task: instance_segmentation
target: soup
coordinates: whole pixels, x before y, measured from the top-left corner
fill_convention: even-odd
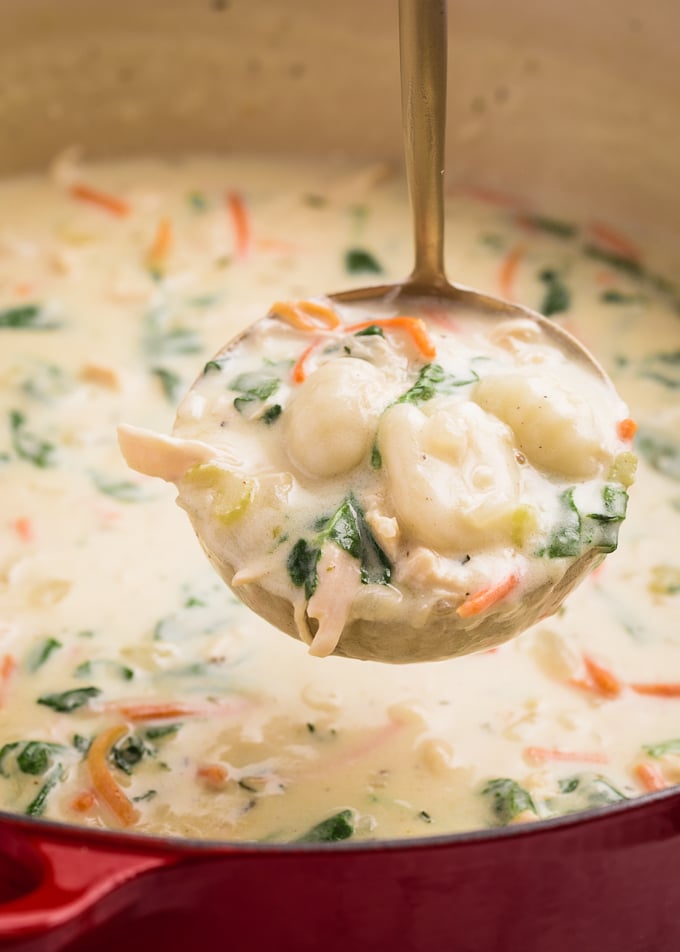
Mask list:
[[[64,158],[48,176],[10,180],[1,186],[0,300],[2,543],[0,554],[2,717],[0,753],[0,804],[8,811],[154,834],[262,841],[357,839],[432,835],[537,819],[608,803],[674,783],[680,770],[677,707],[680,702],[680,646],[676,628],[680,573],[675,536],[680,515],[679,300],[677,289],[648,267],[631,241],[604,226],[556,221],[458,193],[447,198],[449,271],[476,287],[519,300],[564,323],[601,359],[636,419],[639,468],[618,550],[553,616],[502,648],[449,662],[398,667],[308,655],[304,646],[284,638],[242,607],[212,573],[170,488],[129,472],[117,449],[116,426],[123,422],[168,432],[178,401],[220,345],[269,309],[271,300],[403,277],[410,264],[410,232],[403,183],[382,166],[348,167],[254,159],[193,158],[84,167]]]

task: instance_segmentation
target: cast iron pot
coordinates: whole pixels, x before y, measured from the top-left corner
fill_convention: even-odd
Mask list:
[[[199,948],[404,952],[675,952],[680,946],[680,794],[672,790],[604,809],[523,827],[419,840],[315,846],[247,845],[160,839],[88,830],[0,813],[0,946],[25,952],[179,950]],[[97,2],[90,0],[0,0],[0,173],[41,167],[62,147],[77,142],[89,157],[211,149],[324,156],[339,150],[363,158],[399,160],[400,146],[395,3],[391,0],[325,0],[164,0]],[[449,182],[502,193],[521,205],[576,217],[590,211],[661,249],[657,267],[678,268],[675,227],[680,211],[677,41],[680,11],[671,0],[661,0],[643,9],[631,0],[551,2],[544,0],[451,0]]]

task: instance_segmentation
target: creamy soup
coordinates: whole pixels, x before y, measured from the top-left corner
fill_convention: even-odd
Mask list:
[[[430,835],[540,819],[658,790],[680,779],[680,566],[676,539],[680,516],[680,292],[656,273],[627,237],[600,223],[575,224],[543,218],[483,196],[448,196],[449,271],[472,285],[530,305],[563,323],[601,359],[636,419],[639,467],[618,549],[568,600],[558,614],[503,647],[452,661],[395,667],[334,657],[316,659],[241,606],[212,571],[175,499],[175,488],[130,472],[118,449],[115,427],[124,422],[169,433],[179,400],[224,341],[267,312],[273,299],[303,300],[324,290],[399,279],[410,269],[411,241],[403,183],[387,169],[207,158],[82,167],[65,158],[46,177],[11,180],[0,187],[0,484],[2,488],[0,551],[0,804],[8,811],[147,833],[262,841],[358,839]]]

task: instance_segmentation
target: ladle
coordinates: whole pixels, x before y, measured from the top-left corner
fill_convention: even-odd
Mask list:
[[[600,366],[576,340],[553,322],[528,309],[449,282],[445,276],[443,247],[444,229],[443,195],[447,52],[447,0],[400,0],[399,9],[402,109],[405,156],[415,238],[415,265],[409,278],[400,284],[363,288],[332,295],[330,299],[344,306],[389,300],[409,314],[415,300],[445,301],[449,311],[478,315],[493,323],[521,317],[537,323],[550,342],[557,345],[565,355],[611,386]],[[335,653],[356,658],[396,662],[437,660],[499,645],[543,616],[553,613],[576,583],[603,559],[603,552],[590,548],[574,561],[556,583],[547,583],[534,589],[512,614],[489,613],[476,618],[461,618],[453,606],[433,614],[425,624],[414,624],[406,612],[397,622],[353,619],[344,628]],[[235,587],[236,594],[252,609],[287,634],[300,637],[291,601],[253,581]],[[193,523],[213,566],[230,586],[238,566],[236,558],[217,550]],[[223,359],[252,332],[252,327],[228,345],[215,359]],[[131,465],[138,468],[128,438],[120,441]]]

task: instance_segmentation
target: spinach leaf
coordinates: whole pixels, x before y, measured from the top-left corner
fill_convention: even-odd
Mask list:
[[[281,382],[279,378],[263,372],[254,371],[241,374],[229,385],[230,389],[239,392],[240,396],[236,397],[233,404],[236,410],[243,414],[245,410],[252,405],[261,403],[273,395],[278,389]]]
[[[52,653],[62,647],[62,643],[53,637],[49,637],[41,643],[31,655],[28,662],[28,667],[31,672],[37,671],[48,659]]]
[[[132,774],[133,768],[138,765],[145,756],[152,755],[155,751],[144,743],[141,739],[133,735],[125,738],[112,748],[110,754],[112,760],[121,770],[127,774]]]
[[[73,689],[60,693],[47,694],[42,696],[37,699],[37,703],[47,706],[60,713],[70,713],[88,704],[90,700],[100,695],[102,691],[98,688],[93,686],[88,687]]]
[[[573,557],[581,553],[581,518],[574,500],[574,491],[573,487],[564,491],[560,497],[562,505],[562,521],[551,538],[546,552],[549,558]]]
[[[418,377],[412,387],[398,398],[396,403],[411,403],[417,405],[430,400],[437,395],[445,395],[453,393],[456,388],[476,382],[479,378],[478,374],[470,368],[467,372],[459,375],[446,371],[440,364],[431,363],[424,366],[420,371]]]
[[[680,754],[680,739],[673,739],[653,745],[645,745],[643,748],[647,754],[653,758],[657,759],[667,754]]]
[[[361,248],[351,248],[346,251],[344,259],[345,270],[350,274],[363,273],[382,273],[384,269],[375,257],[368,250]]]
[[[293,546],[287,560],[287,569],[292,582],[297,587],[304,587],[305,597],[309,600],[314,593],[318,584],[317,566],[321,552],[320,546],[310,546],[307,541],[301,538]]]
[[[317,824],[296,840],[301,843],[325,843],[336,842],[348,839],[353,836],[355,828],[354,814],[352,810],[346,809]]]
[[[369,336],[379,336],[383,338],[385,337],[383,329],[379,325],[372,324],[354,333],[354,336],[358,337]]]
[[[561,493],[562,511],[561,521],[551,537],[547,548],[539,554],[554,558],[579,556],[585,547],[592,547],[608,553],[617,549],[619,525],[626,515],[628,495],[621,486],[608,483],[603,486],[601,497],[601,507],[596,511],[585,513],[580,512],[574,500],[574,486]]]
[[[151,740],[158,739],[172,735],[178,732],[182,725],[178,722],[173,724],[166,724],[150,727],[145,730],[144,735],[147,738]]]
[[[629,799],[606,778],[600,775],[583,773],[558,781],[560,796],[550,798],[547,802],[550,809],[559,814],[566,814],[607,805]]]
[[[266,425],[270,425],[278,419],[282,412],[282,407],[278,404],[274,404],[267,409],[262,415],[261,418]]]
[[[555,237],[565,239],[569,239],[575,237],[578,232],[578,228],[573,224],[549,217],[538,215],[522,215],[521,224],[525,224],[532,229],[542,231]]]
[[[152,308],[146,315],[144,321],[143,344],[145,353],[152,358],[190,354],[200,352],[202,348],[201,340],[196,331],[181,325],[171,320],[168,306],[163,303]]]
[[[608,265],[633,277],[642,278],[647,277],[643,268],[640,262],[624,255],[604,249],[597,245],[591,244],[586,244],[582,250],[585,256]]]
[[[287,561],[289,576],[296,587],[304,587],[307,599],[311,598],[318,585],[318,563],[324,542],[329,541],[333,542],[361,563],[361,579],[363,583],[389,584],[391,576],[391,563],[373,536],[358,501],[352,494],[346,497],[332,516],[320,519],[316,525],[317,533],[311,544],[304,539],[299,539],[292,548]]]
[[[74,677],[79,678],[89,677],[96,666],[109,668],[113,672],[117,674],[122,680],[127,681],[134,679],[134,670],[128,666],[116,661],[105,659],[97,659],[94,661],[86,660],[77,666],[73,673]]]
[[[94,483],[98,491],[121,502],[128,503],[136,503],[144,501],[150,497],[145,489],[140,484],[130,480],[126,480],[112,481],[107,477],[102,476],[96,473],[91,474]]]
[[[165,397],[173,404],[177,402],[182,386],[182,378],[175,372],[163,367],[151,367],[151,373],[158,378]]]
[[[187,196],[187,201],[192,210],[199,213],[206,211],[209,205],[207,197],[203,192],[197,191],[192,191]]]
[[[0,776],[7,777],[10,775],[5,768],[4,764],[5,760],[10,753],[21,746],[21,741],[6,743],[0,750]]]
[[[25,415],[19,411],[10,410],[10,424],[12,447],[18,456],[39,468],[46,468],[54,465],[55,445],[41,439],[27,429]]]
[[[60,745],[47,742],[33,741],[29,741],[17,756],[17,764],[19,768],[23,773],[31,775],[42,775],[52,764],[52,756],[55,752],[65,749]]]
[[[568,311],[571,304],[571,294],[568,288],[560,276],[559,273],[553,270],[544,270],[539,275],[539,280],[543,282],[546,286],[544,297],[541,305],[539,308],[540,313],[547,317]]]
[[[223,358],[218,360],[212,359],[205,364],[203,370],[203,375],[206,375],[212,372],[216,372],[220,373],[229,360],[229,358]]]
[[[0,329],[28,329],[51,330],[59,327],[56,322],[50,321],[43,306],[36,304],[24,304],[0,309]]]
[[[496,820],[502,825],[506,825],[519,815],[527,810],[537,814],[537,809],[529,792],[515,781],[507,778],[497,778],[488,782],[482,791],[482,795],[489,797],[491,801],[491,809]]]
[[[650,429],[642,426],[636,434],[635,443],[635,448],[655,470],[675,480],[680,481],[680,442],[669,434]]]
[[[622,305],[644,303],[647,299],[644,295],[635,293],[628,293],[615,289],[611,288],[602,292],[600,299],[603,303]]]
[[[642,362],[640,369],[640,376],[653,380],[670,389],[680,389],[680,350],[661,352],[646,357]]]
[[[44,811],[49,794],[62,778],[64,773],[63,767],[58,764],[48,778],[36,796],[27,807],[25,811],[26,815],[33,816],[40,816]]]

